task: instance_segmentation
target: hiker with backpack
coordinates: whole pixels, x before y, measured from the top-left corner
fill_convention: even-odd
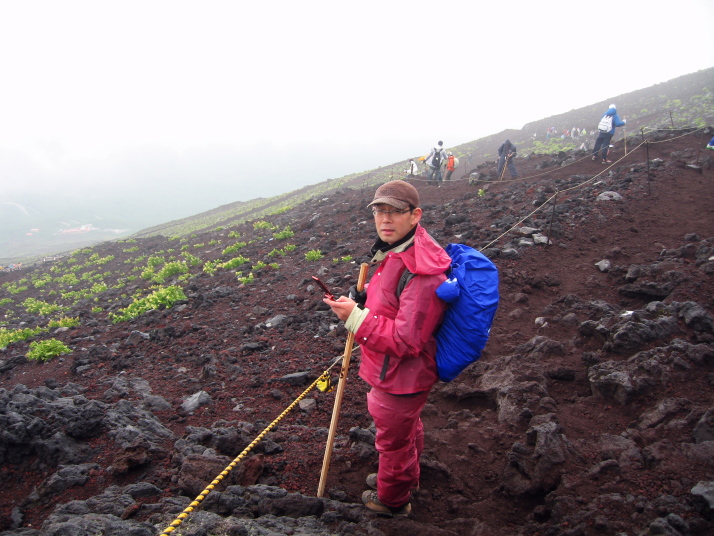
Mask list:
[[[459,164],[458,158],[457,158],[450,152],[448,152],[447,157],[447,167],[446,165],[447,172],[444,179],[446,181],[450,181],[452,175],[456,168]]]
[[[425,163],[427,167],[427,180],[431,182],[432,178],[437,181],[442,181],[441,167],[445,161],[447,157],[446,153],[443,148],[443,141],[439,141],[436,147],[432,148],[429,154],[425,158]]]
[[[435,330],[441,324],[446,304],[436,295],[436,290],[446,279],[445,271],[450,267],[451,258],[420,224],[422,213],[418,192],[414,186],[404,181],[396,180],[380,185],[370,204],[378,237],[371,249],[372,261],[377,266],[365,291],[359,293],[350,288],[350,297],[323,300],[355,336],[355,343],[359,344],[361,353],[359,376],[372,387],[367,396],[368,410],[376,426],[375,446],[379,454],[378,472],[369,475],[366,480],[369,489],[362,494],[363,504],[373,512],[391,516],[408,516],[411,511],[411,489],[418,488],[420,475],[419,458],[424,445],[424,432],[420,416],[432,386],[438,381],[435,358],[437,350]],[[406,271],[414,275],[397,296],[398,281]]]
[[[611,140],[615,133],[616,127],[623,127],[626,123],[625,119],[621,119],[617,113],[615,104],[611,104],[608,109],[602,117],[598,125],[598,134],[592,154],[592,161],[597,160],[598,154],[601,150],[601,156],[602,164],[607,164],[612,162],[607,158]]]
[[[514,146],[508,138],[498,149],[499,162],[498,165],[498,172],[499,180],[501,180],[505,171],[504,168],[507,165],[511,178],[518,178],[518,174],[514,162],[517,152],[515,145]]]

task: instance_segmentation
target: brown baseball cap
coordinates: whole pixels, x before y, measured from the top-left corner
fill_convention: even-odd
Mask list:
[[[419,206],[419,196],[418,192],[414,186],[402,180],[395,180],[383,184],[377,189],[373,200],[367,207],[377,204],[387,204],[401,210],[407,209],[411,206],[415,208]]]

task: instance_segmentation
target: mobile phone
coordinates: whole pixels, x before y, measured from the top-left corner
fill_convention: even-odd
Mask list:
[[[320,287],[323,291],[325,296],[326,297],[331,300],[335,301],[336,297],[331,293],[326,285],[316,276],[312,276],[312,278]]]

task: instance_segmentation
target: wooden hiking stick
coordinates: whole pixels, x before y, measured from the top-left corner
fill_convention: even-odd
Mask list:
[[[499,181],[503,180],[503,178],[505,174],[506,167],[507,167],[510,157],[507,153],[505,160],[504,161],[503,169],[502,167],[501,173],[498,180]]]
[[[349,333],[347,339],[343,356],[343,360],[336,392],[332,416],[325,451],[318,489],[316,497],[323,497],[327,478],[337,425],[339,418],[339,414],[343,396],[355,337],[354,333]],[[367,263],[361,263],[357,286],[357,291],[363,291],[369,267]]]

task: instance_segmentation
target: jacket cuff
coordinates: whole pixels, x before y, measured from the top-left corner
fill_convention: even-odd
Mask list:
[[[349,333],[356,333],[369,313],[371,311],[367,308],[354,307],[352,311],[349,316],[345,322],[345,327]]]

